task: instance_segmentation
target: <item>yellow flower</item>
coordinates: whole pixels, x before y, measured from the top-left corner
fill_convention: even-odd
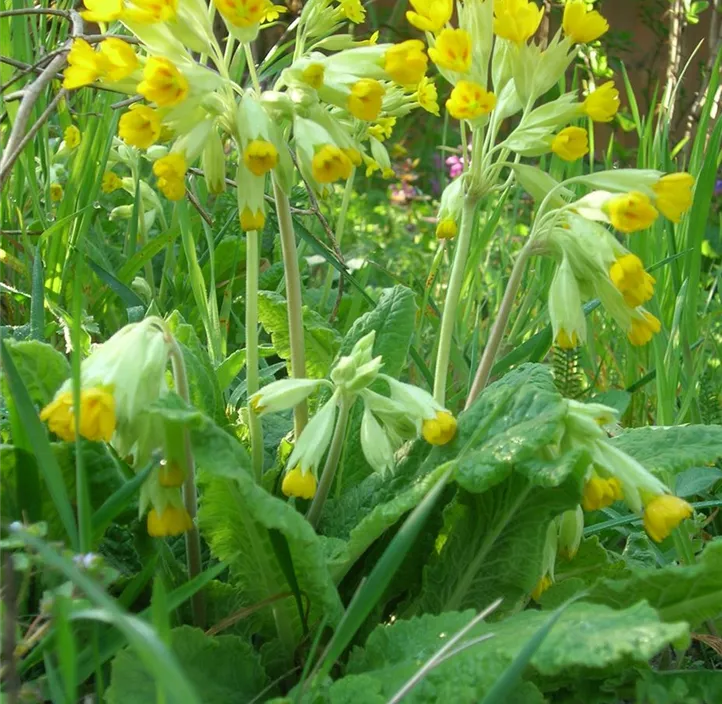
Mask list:
[[[583,112],[596,122],[607,122],[611,121],[618,111],[620,103],[619,92],[615,86],[614,81],[608,81],[587,96],[583,102],[581,107]]]
[[[162,107],[168,107],[176,105],[184,100],[187,96],[189,87],[186,78],[170,60],[162,57],[149,57],[143,71],[143,81],[138,84],[137,91],[148,100]]]
[[[657,543],[662,542],[683,520],[692,516],[693,510],[690,504],[678,497],[666,494],[661,494],[651,499],[645,506],[643,522],[646,532]]]
[[[185,478],[185,472],[178,462],[174,461],[167,462],[163,461],[160,466],[158,476],[159,482],[162,487],[169,488],[179,487],[183,485]]]
[[[271,143],[264,140],[257,139],[249,142],[244,151],[243,156],[244,162],[246,166],[254,175],[259,177],[265,174],[276,166],[278,158],[278,153],[276,147]]]
[[[366,12],[360,0],[337,0],[345,17],[354,23],[359,24],[363,22],[365,18]]]
[[[640,311],[639,317],[633,317],[631,323],[631,327],[627,334],[630,343],[635,346],[641,346],[647,344],[652,338],[654,334],[658,333],[661,329],[661,323],[655,316],[647,311]]]
[[[138,59],[131,45],[121,39],[113,38],[108,38],[100,43],[99,48],[100,55],[104,56],[107,60],[108,65],[107,74],[107,79],[114,82],[124,79],[133,73],[138,66]]]
[[[680,221],[682,214],[692,205],[692,188],[694,184],[694,178],[686,172],[664,175],[652,188],[656,197],[656,205],[659,211],[671,221],[676,223]]]
[[[63,89],[72,90],[92,83],[105,75],[108,67],[105,57],[95,52],[92,46],[83,39],[75,39],[67,56],[68,67],[64,71]]]
[[[557,334],[555,341],[556,345],[562,349],[574,349],[580,345],[576,331],[569,333],[563,328],[560,328]]]
[[[588,135],[586,130],[579,127],[571,126],[565,128],[555,135],[551,143],[551,150],[561,158],[566,161],[575,161],[588,153]]]
[[[646,195],[640,192],[632,191],[631,192],[614,197],[605,203],[604,209],[608,215],[613,226],[621,232],[629,234],[650,227],[658,216],[658,212]]]
[[[452,239],[457,236],[458,227],[455,221],[451,218],[444,218],[438,222],[436,230],[436,237],[439,239]]]
[[[615,501],[623,499],[622,486],[619,480],[616,478],[605,479],[594,474],[584,485],[582,502],[582,506],[585,511],[590,511],[597,510],[608,507]]]
[[[133,0],[133,7],[125,10],[123,14],[124,18],[144,24],[153,24],[176,19],[178,0]]]
[[[259,231],[263,230],[265,223],[265,215],[261,209],[259,209],[254,213],[247,205],[243,210],[240,216],[240,222],[242,230],[246,232],[251,231]]]
[[[531,598],[535,601],[539,601],[542,595],[553,583],[551,577],[545,573],[540,579],[535,587],[531,593]]]
[[[314,179],[319,183],[330,183],[340,179],[346,179],[350,176],[353,166],[352,162],[349,158],[338,146],[327,144],[320,147],[312,159],[312,171]]]
[[[352,85],[351,89],[351,93],[348,98],[347,107],[350,113],[358,119],[368,121],[375,120],[381,111],[383,98],[385,91],[383,85],[376,80],[368,78],[362,78]]]
[[[213,0],[213,3],[226,20],[233,26],[241,28],[248,28],[261,22],[266,14],[271,3],[266,0]]]
[[[116,423],[115,402],[112,394],[108,389],[97,387],[82,389],[80,396],[80,423],[79,432],[81,436],[89,440],[110,442],[115,430]],[[65,391],[59,395],[40,412],[40,421],[47,422],[51,431],[67,442],[75,439],[75,416],[73,406],[73,396],[72,391]]]
[[[302,472],[300,465],[286,472],[282,484],[282,491],[286,496],[307,499],[312,499],[316,493],[317,485],[317,481],[312,471]]]
[[[160,515],[155,508],[150,509],[147,519],[147,530],[149,535],[153,537],[166,537],[179,535],[192,529],[194,523],[185,508],[168,505]]]
[[[421,31],[427,31],[438,34],[450,20],[453,12],[453,4],[452,0],[409,0],[413,10],[407,11],[406,16],[408,22]]]
[[[428,58],[424,50],[424,43],[419,40],[408,40],[391,46],[384,55],[384,69],[393,81],[403,86],[418,84],[424,76],[428,65]]]
[[[84,4],[87,9],[80,13],[83,19],[89,22],[104,22],[108,23],[113,21],[119,19],[123,11],[123,0],[84,0]]]
[[[158,187],[165,196],[170,200],[177,201],[182,199],[185,194],[185,184],[184,179],[187,168],[187,166],[184,156],[178,152],[173,152],[153,162],[153,173],[156,175]]]
[[[80,144],[81,138],[81,134],[78,128],[75,125],[71,125],[64,130],[63,138],[66,145],[71,150],[76,148]]]
[[[161,120],[157,111],[150,107],[139,103],[132,104],[129,110],[121,116],[119,123],[119,136],[126,144],[143,149],[147,149],[158,140],[161,133]]]
[[[363,162],[362,155],[357,149],[353,148],[343,148],[342,151],[349,159],[352,163],[354,167],[360,166]],[[389,119],[393,119],[395,123],[395,118],[387,118]]]
[[[425,419],[422,424],[422,437],[429,443],[433,445],[444,445],[451,441],[455,437],[457,428],[457,422],[453,415],[449,412],[444,410],[436,411],[436,417],[432,419]]]
[[[58,202],[62,200],[64,193],[64,189],[60,183],[55,182],[50,185],[50,198],[52,202]]]
[[[106,171],[103,176],[101,186],[103,193],[109,194],[122,187],[122,179],[111,171]]]
[[[310,64],[302,71],[301,76],[302,80],[313,88],[317,90],[323,86],[325,71],[323,64],[317,63]]]
[[[438,92],[436,86],[428,77],[424,76],[419,83],[416,91],[417,97],[417,101],[420,107],[426,111],[434,115],[439,116]]]
[[[534,3],[526,0],[496,0],[494,4],[494,20],[493,25],[494,33],[499,37],[521,45],[534,35],[540,24],[544,14],[543,8],[539,7]]]
[[[429,57],[438,66],[459,73],[467,73],[471,64],[471,36],[464,29],[444,29],[437,38],[435,46],[428,50]]]
[[[495,108],[496,98],[494,94],[485,90],[480,84],[470,81],[460,80],[452,91],[450,97],[446,103],[446,107],[451,116],[456,119],[472,120],[487,114]]]
[[[609,25],[606,20],[599,12],[587,10],[587,0],[567,0],[564,9],[562,27],[565,35],[572,39],[576,43],[587,43],[596,40],[608,31]]]
[[[636,308],[652,298],[654,291],[655,279],[645,271],[643,263],[636,255],[629,253],[617,258],[610,268],[610,277],[614,285],[623,295],[624,299],[628,306]]]
[[[285,6],[277,5],[267,4],[266,9],[260,23],[267,23],[272,22],[278,19],[281,14],[285,14],[288,10]]]
[[[393,132],[393,129],[396,123],[396,117],[385,117],[379,119],[377,123],[367,128],[368,134],[382,142],[391,137]]]

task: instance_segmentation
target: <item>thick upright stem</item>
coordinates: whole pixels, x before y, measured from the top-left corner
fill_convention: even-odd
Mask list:
[[[333,437],[326,461],[317,490],[306,517],[311,525],[315,528],[320,518],[321,513],[335,476],[343,446],[350,409],[350,405],[346,399],[342,398],[340,404],[339,413]]]
[[[258,284],[260,257],[259,252],[259,234],[255,230],[246,232],[246,316],[245,320],[246,334],[246,367],[247,395],[249,399],[259,388],[258,318]],[[251,443],[251,459],[256,480],[260,483],[263,471],[263,438],[260,420],[249,404],[247,409]]]
[[[446,388],[451,346],[456,319],[456,313],[468,256],[477,200],[473,197],[467,195],[465,199],[462,214],[461,226],[455,249],[454,258],[442,316],[434,382],[434,399],[443,406],[445,402]]]
[[[185,541],[189,581],[200,574],[202,570],[202,563],[200,537],[195,521],[197,510],[197,493],[195,479],[195,468],[189,433],[187,428],[183,428],[183,447],[184,461],[186,474],[183,487],[183,496],[185,508],[193,521],[193,528],[185,533]],[[186,402],[190,404],[190,397],[188,381],[182,352],[175,338],[167,332],[171,341],[171,359],[176,393]],[[201,628],[205,627],[206,618],[205,599],[202,591],[198,591],[191,598],[191,602],[194,625]]]
[[[300,379],[306,376],[301,282],[295,236],[288,197],[274,177],[273,186],[279,226],[285,278],[291,359],[291,373],[294,378]],[[308,409],[305,399],[294,408],[294,432],[297,439],[308,422]]]
[[[503,336],[506,329],[515,297],[519,287],[526,263],[533,252],[532,242],[528,241],[520,252],[514,265],[502,301],[499,311],[492,327],[488,341],[476,372],[474,380],[465,405],[465,409],[469,407],[487,383]]]

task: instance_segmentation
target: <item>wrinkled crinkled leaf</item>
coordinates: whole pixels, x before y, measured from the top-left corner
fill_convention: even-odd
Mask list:
[[[236,636],[226,635],[211,637],[204,634],[201,630],[187,626],[182,626],[171,631],[171,647],[179,664],[204,704],[226,704],[233,701],[249,701],[261,692],[267,683],[267,677],[262,667],[258,656],[248,642]],[[127,649],[120,652],[111,663],[111,683],[106,693],[106,701],[110,704],[150,704],[157,701],[156,683],[135,653]]]
[[[620,608],[644,599],[657,609],[664,622],[687,621],[694,627],[706,619],[722,615],[722,539],[717,539],[706,546],[695,565],[670,565],[660,569],[640,567],[631,567],[629,576],[624,579],[614,580],[606,579],[598,583],[592,590],[588,598],[596,602]]]
[[[18,342],[12,339],[6,339],[5,343],[32,401],[40,407],[44,406],[51,400],[60,386],[70,375],[70,366],[64,355],[49,345],[36,340],[31,340]]]
[[[303,319],[306,365],[306,375],[310,378],[322,378],[327,376],[340,344],[340,335],[316,312],[304,306],[303,311]],[[277,293],[269,291],[260,291],[258,297],[258,311],[259,319],[264,328],[270,335],[277,353],[282,359],[289,360],[291,355],[286,300]]]
[[[611,440],[614,445],[636,459],[651,471],[658,473],[663,472],[678,472],[692,466],[713,462],[722,457],[722,426],[714,425],[689,425],[669,427],[645,427],[628,430]]]
[[[686,498],[695,496],[706,491],[722,479],[722,471],[716,467],[693,467],[677,474],[674,493],[678,496]]]
[[[653,671],[641,671],[641,678],[637,681],[635,701],[638,704],[705,704],[722,701],[722,671],[703,670],[691,671],[675,671],[661,672]]]

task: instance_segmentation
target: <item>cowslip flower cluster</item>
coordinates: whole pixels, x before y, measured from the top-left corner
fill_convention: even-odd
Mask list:
[[[400,382],[380,372],[384,362],[380,356],[372,357],[376,332],[371,332],[356,343],[348,356],[341,357],[332,370],[329,380],[287,379],[270,383],[250,398],[251,409],[259,416],[292,408],[323,387],[331,393],[300,435],[288,460],[281,490],[288,496],[312,498],[316,492],[319,466],[330,444],[341,408],[346,412],[359,400],[364,407],[360,429],[360,443],[365,458],[375,471],[385,473],[393,469],[395,451],[406,441],[419,436],[432,445],[444,445],[452,440],[456,433],[456,418],[427,392],[412,385]],[[369,388],[377,380],[384,381],[390,391],[388,397]]]
[[[249,66],[247,79],[236,76],[238,60],[266,23],[276,20],[287,9],[268,0],[214,0],[211,9],[201,0],[132,0],[85,0],[85,19],[102,22],[118,20],[139,40],[135,47],[119,38],[108,38],[93,46],[81,38],[72,44],[64,84],[69,90],[96,83],[110,84],[116,90],[140,95],[144,101],[133,103],[120,118],[118,136],[126,146],[144,151],[151,163],[156,187],[168,200],[177,201],[185,197],[187,171],[200,160],[209,192],[218,193],[225,188],[227,161],[235,161],[240,223],[244,231],[264,228],[267,178],[270,174],[284,191],[289,192],[296,178],[288,145],[293,148],[302,177],[323,196],[335,181],[349,178],[356,167],[366,164],[367,173],[393,174],[385,142],[397,117],[419,107],[438,113],[435,87],[425,77],[428,61],[422,41],[412,40],[396,44],[376,44],[376,37],[356,42],[350,34],[332,35],[347,22],[362,23],[366,13],[359,0],[311,0],[305,3],[297,26],[294,59],[271,86],[260,85],[255,66]],[[212,16],[217,9],[230,34],[227,50],[222,52],[212,29]],[[107,178],[104,191],[118,190],[118,180]],[[193,52],[209,57],[209,63],[199,63]]]
[[[170,339],[163,320],[150,316],[141,322],[127,325],[101,345],[95,346],[88,357],[81,363],[79,398],[80,406],[76,407],[72,380],[66,380],[56,393],[52,401],[41,410],[40,417],[57,437],[67,442],[75,441],[76,432],[86,440],[109,443],[121,457],[126,458],[136,469],[145,466],[156,451],[163,451],[167,458],[152,473],[141,489],[140,510],[141,516],[150,508],[147,523],[149,534],[159,537],[181,533],[192,528],[190,517],[183,506],[180,490],[185,474],[176,456],[178,443],[166,444],[169,429],[145,412],[149,406],[167,392],[165,374],[170,352]]]

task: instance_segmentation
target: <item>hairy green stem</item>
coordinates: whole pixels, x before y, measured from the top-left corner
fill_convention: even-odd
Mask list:
[[[487,383],[503,336],[506,329],[515,297],[521,282],[522,276],[527,262],[534,250],[530,239],[521,250],[514,264],[498,313],[491,330],[489,338],[478,367],[464,409],[468,409]]]
[[[306,516],[311,525],[316,528],[326,499],[334,479],[343,447],[350,408],[349,402],[342,397],[340,403],[339,413],[327,458],[316,493]]]
[[[306,374],[301,282],[295,236],[288,197],[273,177],[273,185],[280,235],[285,277],[292,377],[298,379],[305,378]],[[308,421],[308,411],[306,399],[294,407],[294,431],[296,439],[299,438]]]
[[[185,533],[185,541],[189,580],[194,579],[202,572],[202,563],[200,537],[195,521],[197,510],[197,493],[195,481],[195,470],[194,461],[188,429],[183,427],[183,448],[185,476],[183,487],[183,498],[185,507],[193,522],[193,528]],[[166,330],[166,335],[169,339],[172,368],[176,393],[187,403],[190,403],[189,385],[182,350],[170,332]],[[202,589],[191,596],[191,603],[194,626],[205,628],[206,616],[205,599]]]
[[[442,316],[434,380],[434,397],[439,404],[445,405],[447,376],[449,367],[450,352],[456,319],[456,313],[467,261],[473,227],[477,199],[467,194],[464,201],[460,231],[457,240],[453,263],[445,300]]]
[[[245,319],[246,337],[246,367],[247,397],[250,401],[251,396],[259,390],[258,313],[258,285],[260,260],[259,247],[259,234],[255,230],[246,232],[246,315]],[[260,419],[249,404],[247,408],[251,443],[251,456],[255,479],[260,483],[263,472],[263,439]]]

